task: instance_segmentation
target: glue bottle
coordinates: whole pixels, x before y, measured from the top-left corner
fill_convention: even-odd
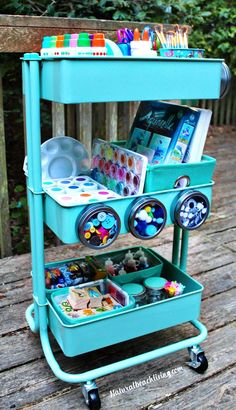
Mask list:
[[[115,270],[113,262],[111,259],[112,258],[108,258],[105,262],[105,269],[108,274],[115,275]]]
[[[155,51],[150,49],[152,45],[149,39],[149,34],[148,30],[144,30],[142,38],[142,41],[140,38],[140,34],[139,30],[135,27],[133,41],[130,42],[131,52],[131,56],[144,57],[152,57],[157,55]]]

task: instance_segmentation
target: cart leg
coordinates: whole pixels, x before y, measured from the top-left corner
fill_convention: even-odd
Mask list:
[[[99,410],[101,407],[101,403],[99,395],[97,386],[95,382],[96,381],[88,381],[83,385],[82,392],[85,399],[86,404],[90,410]]]
[[[203,350],[200,346],[201,345],[194,345],[190,347],[188,347],[188,351],[190,359],[190,362],[188,362],[189,367],[190,367],[198,373],[202,374],[207,370],[208,366],[208,362]]]
[[[179,257],[180,239],[180,234],[181,230],[179,226],[175,224],[174,227],[173,239],[172,252],[172,263],[176,265],[177,266],[179,266]]]
[[[188,245],[189,235],[189,231],[185,230],[182,230],[182,235],[181,248],[180,263],[179,265],[180,269],[186,272],[187,263],[188,251]]]
[[[25,315],[26,320],[30,328],[30,329],[33,333],[37,333],[39,328],[38,326],[38,322],[39,321],[35,320],[35,304],[31,304],[26,310]],[[34,313],[34,317],[33,315]]]

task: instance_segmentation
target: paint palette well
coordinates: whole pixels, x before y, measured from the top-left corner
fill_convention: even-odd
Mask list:
[[[93,144],[92,161],[92,171],[91,175],[93,179],[106,186],[113,191],[122,196],[126,196],[135,195],[143,193],[147,164],[147,158],[142,155],[108,142],[104,141],[100,139],[96,139]]]
[[[90,169],[90,162],[89,155],[83,144],[73,138],[66,136],[57,136],[59,137],[54,137],[44,142],[41,146],[41,154],[42,176],[42,180],[64,178],[70,177],[74,177],[80,174],[87,174]],[[23,169],[26,175],[28,175],[28,170],[27,157],[25,157]]]
[[[68,207],[75,206],[83,204],[89,204],[103,201],[120,197],[119,195],[108,189],[104,186],[95,181],[91,178],[87,176],[77,176],[79,177],[74,177],[55,179],[48,179],[43,181],[43,190],[50,196],[58,203],[62,206]]]

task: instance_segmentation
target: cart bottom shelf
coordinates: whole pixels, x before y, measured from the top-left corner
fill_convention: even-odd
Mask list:
[[[64,323],[48,300],[48,313],[49,327],[55,338],[66,356],[71,357],[85,353],[94,350],[135,338],[183,323],[198,319],[200,313],[202,285],[167,260],[160,256],[164,264],[162,276],[169,280],[176,280],[185,286],[185,290],[182,295],[151,304],[138,307],[120,313],[116,313],[102,318],[94,318],[84,323],[68,324]]]

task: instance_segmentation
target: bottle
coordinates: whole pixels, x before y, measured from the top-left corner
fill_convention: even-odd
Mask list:
[[[137,260],[138,259],[141,257],[145,256],[144,253],[144,252],[141,247],[138,249],[139,250],[135,252],[134,256]]]
[[[149,39],[149,34],[148,30],[144,30],[142,38],[142,41],[140,38],[140,34],[139,30],[135,27],[133,41],[130,42],[131,52],[131,56],[144,57],[155,57],[157,54],[155,50],[151,50],[152,44]]]
[[[150,266],[149,265],[147,261],[147,257],[143,256],[142,255],[139,259],[139,269],[146,269]]]
[[[111,275],[115,275],[115,270],[113,262],[111,259],[112,258],[108,258],[105,262],[105,269],[107,273]]]

